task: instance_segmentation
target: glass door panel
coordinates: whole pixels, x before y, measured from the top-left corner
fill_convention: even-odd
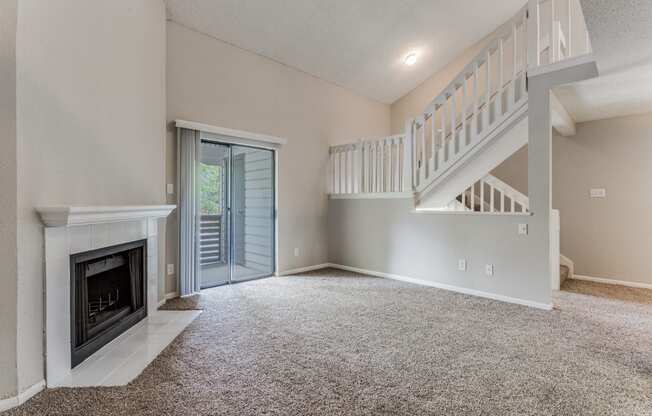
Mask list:
[[[263,149],[232,145],[232,156],[231,194],[232,202],[232,281],[240,281],[273,275],[275,262],[274,243],[274,206],[274,162],[273,151]]]
[[[199,166],[197,174],[199,210],[197,253],[199,257],[199,282],[202,289],[216,286],[230,282],[230,260],[229,217],[228,213],[229,199],[230,146],[206,141],[202,141],[200,148]]]

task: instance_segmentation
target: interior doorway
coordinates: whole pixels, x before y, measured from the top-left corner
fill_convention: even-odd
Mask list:
[[[201,289],[272,276],[275,268],[275,154],[273,150],[226,143],[202,137],[199,150],[199,161],[197,174],[199,215],[198,230],[195,234],[199,285]]]

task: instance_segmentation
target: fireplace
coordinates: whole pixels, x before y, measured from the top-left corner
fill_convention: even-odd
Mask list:
[[[147,239],[70,255],[71,291],[71,364],[73,368],[96,351],[144,318],[147,314],[147,292],[146,281]]]

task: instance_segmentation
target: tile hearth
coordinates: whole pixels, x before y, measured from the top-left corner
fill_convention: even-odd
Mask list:
[[[146,318],[109,343],[71,371],[70,375],[58,383],[62,387],[118,386],[127,384],[134,379],[199,315],[202,311],[159,311],[154,315]]]

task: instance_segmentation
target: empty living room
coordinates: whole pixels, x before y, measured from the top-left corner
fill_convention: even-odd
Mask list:
[[[0,416],[76,415],[443,415],[652,416],[652,215],[652,0],[0,0]]]

